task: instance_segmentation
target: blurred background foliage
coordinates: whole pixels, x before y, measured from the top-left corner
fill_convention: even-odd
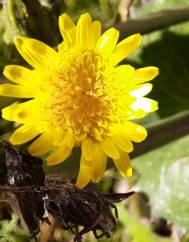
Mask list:
[[[88,11],[96,19],[103,21],[105,28],[114,24],[121,32],[122,37],[138,31],[145,35],[141,48],[128,58],[124,63],[130,63],[137,67],[154,65],[160,67],[160,75],[156,78],[151,96],[159,102],[159,111],[140,121],[149,129],[149,135],[146,141],[138,145],[132,155],[135,172],[133,177],[123,181],[118,174],[112,169],[107,172],[102,182],[98,184],[97,188],[107,192],[125,192],[131,189],[138,191],[128,202],[119,204],[119,223],[117,229],[110,239],[98,239],[102,242],[189,242],[189,0],[184,0],[49,0],[0,0],[0,74],[3,82],[2,72],[5,65],[24,62],[15,49],[13,42],[14,37],[19,34],[39,39],[56,48],[57,44],[62,40],[58,31],[57,18],[62,13],[67,11],[76,21],[80,14]],[[26,242],[30,240],[26,231],[21,228],[19,220],[3,202],[0,207],[0,242]],[[43,224],[41,233],[39,237],[39,242],[51,242],[72,241],[73,237],[66,231],[62,231],[52,219],[52,225]],[[78,150],[74,150],[73,154],[65,163],[50,170],[45,166],[46,172],[59,172],[68,177],[73,177],[78,168],[77,162]],[[6,138],[15,126],[1,119],[0,124],[1,139]],[[1,97],[0,102],[1,108],[15,100]],[[90,234],[83,238],[85,242],[95,241],[94,236]]]

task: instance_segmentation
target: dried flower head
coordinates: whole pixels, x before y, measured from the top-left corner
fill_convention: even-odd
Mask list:
[[[129,65],[117,65],[121,61],[133,52],[140,45],[142,38],[140,34],[135,34],[118,43],[119,31],[114,28],[109,29],[101,35],[101,22],[91,20],[90,14],[82,14],[76,26],[66,13],[59,17],[59,27],[64,40],[58,47],[58,51],[37,40],[20,36],[16,38],[15,43],[17,49],[23,57],[34,69],[29,69],[21,66],[11,65],[5,67],[4,75],[15,84],[0,84],[0,95],[20,98],[31,99],[21,103],[17,102],[2,110],[2,118],[22,124],[10,137],[10,142],[15,145],[24,143],[36,138],[29,147],[29,152],[35,156],[39,156],[51,152],[47,159],[48,165],[55,165],[64,161],[70,154],[74,146],[81,146],[82,151],[77,186],[84,187],[91,180],[98,183],[106,170],[107,157],[112,158],[121,175],[126,177],[132,175],[132,170],[128,155],[133,149],[132,141],[141,143],[146,137],[147,133],[145,128],[131,121],[141,118],[157,109],[157,102],[145,97],[152,89],[152,85],[147,82],[154,78],[158,73],[158,67],[148,67],[137,69]]]
[[[14,212],[18,214],[21,219],[23,224],[25,224],[29,231],[31,237],[35,238],[40,230],[40,221],[44,220],[43,215],[45,211],[44,208],[44,203],[42,199],[42,194],[34,192],[32,187],[39,187],[44,186],[45,176],[44,172],[42,168],[42,160],[38,158],[33,157],[26,152],[22,152],[17,148],[11,145],[7,142],[2,142],[4,143],[0,143],[0,149],[4,151],[5,155],[4,163],[6,167],[6,171],[4,173],[2,179],[0,175],[1,184],[0,182],[1,187],[0,191],[4,191],[3,193],[4,199],[12,208]]]
[[[82,240],[82,235],[90,231],[94,233],[95,237],[99,238],[103,236],[110,237],[110,232],[114,231],[116,227],[116,220],[110,208],[114,208],[116,213],[116,217],[118,216],[115,203],[119,202],[126,199],[131,196],[134,192],[124,193],[102,193],[88,187],[81,189],[77,188],[71,181],[63,179],[57,176],[47,176],[46,180],[41,166],[43,162],[39,159],[31,156],[25,152],[23,152],[8,143],[2,143],[0,146],[6,152],[5,162],[4,160],[7,169],[3,183],[1,183],[0,190],[4,192],[4,198],[12,207],[15,212],[20,216],[30,232],[31,238],[37,239],[35,238],[40,231],[40,222],[45,221],[49,223],[48,216],[49,212],[54,217],[62,228],[62,229],[69,230],[76,236],[74,241],[81,242]]]

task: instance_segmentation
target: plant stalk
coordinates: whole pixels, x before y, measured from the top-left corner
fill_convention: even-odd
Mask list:
[[[173,25],[187,21],[189,21],[189,5],[179,7],[161,11],[156,13],[134,19],[130,19],[124,22],[115,24],[114,26],[121,32],[121,37],[129,36],[130,35],[136,33],[146,34],[156,30],[158,30],[169,27],[169,26]]]

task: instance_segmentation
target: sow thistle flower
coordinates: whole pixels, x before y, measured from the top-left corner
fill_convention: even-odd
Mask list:
[[[3,109],[2,114],[4,119],[21,124],[10,137],[9,141],[16,146],[34,139],[28,149],[33,156],[40,156],[48,153],[47,161],[48,165],[56,165],[64,161],[71,154],[73,147],[81,147],[81,153],[80,168],[77,183],[77,187],[83,187],[91,180],[98,183],[105,171],[108,157],[112,158],[116,167],[124,178],[133,174],[128,154],[133,150],[132,141],[137,142],[143,141],[147,135],[145,128],[131,121],[139,119],[158,108],[157,102],[145,97],[152,89],[152,85],[148,82],[158,74],[158,67],[148,67],[137,69],[129,65],[117,65],[140,45],[142,38],[140,34],[135,34],[118,43],[119,31],[112,27],[101,35],[101,22],[91,20],[90,14],[82,14],[76,26],[67,14],[59,16],[59,25],[63,40],[56,51],[44,43],[34,39],[18,36],[15,40],[16,48],[23,57],[34,69],[30,69],[16,65],[9,65],[4,68],[4,75],[15,84],[0,84],[0,95],[5,96],[28,99],[23,102],[17,102]]]

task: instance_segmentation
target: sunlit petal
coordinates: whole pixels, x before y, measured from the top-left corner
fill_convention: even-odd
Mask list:
[[[86,186],[89,182],[91,179],[91,161],[90,163],[85,159],[83,155],[81,155],[80,166],[80,168],[78,176],[76,183],[76,186],[80,188],[82,188]]]
[[[28,151],[34,156],[39,156],[45,154],[53,148],[53,144],[54,138],[51,133],[47,131],[42,134],[28,147]]]
[[[76,30],[76,44],[78,48],[87,48],[90,44],[90,33],[91,29],[90,29],[92,25],[92,20],[89,14],[88,13],[81,15],[81,16],[78,22]]]
[[[104,33],[103,34],[99,39],[97,43],[97,48],[104,52],[104,53],[108,53],[110,54],[112,52],[116,45],[119,37],[119,32],[115,28],[111,28]]]
[[[17,145],[25,143],[31,140],[37,136],[42,132],[44,131],[40,130],[36,127],[34,126],[24,125],[16,129],[16,131],[10,136],[9,140],[13,145]]]
[[[149,66],[149,67],[140,68],[135,71],[135,74],[133,79],[137,84],[149,81],[153,79],[159,74],[159,70],[158,68],[153,66]]]
[[[40,41],[35,39],[18,36],[14,41],[17,49],[26,61],[32,66],[38,70],[49,70],[49,68],[55,65],[58,59],[57,60],[58,55],[56,51],[47,45]]]
[[[112,57],[114,61],[114,65],[116,65],[122,60],[128,56],[138,48],[141,43],[142,39],[142,36],[139,34],[135,34],[130,36],[118,43],[118,44],[115,48]]]
[[[128,154],[124,152],[120,152],[120,158],[118,159],[114,159],[114,163],[116,167],[122,176],[126,178],[132,176],[132,168]]]
[[[65,13],[63,14],[59,17],[59,25],[60,31],[64,40],[67,44],[69,46],[75,45],[76,37],[76,27],[74,23],[70,17],[66,14]]]

